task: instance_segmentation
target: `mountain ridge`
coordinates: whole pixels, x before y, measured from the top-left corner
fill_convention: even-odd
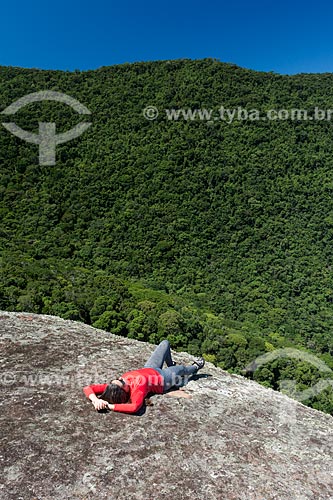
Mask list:
[[[228,109],[305,109],[312,113],[316,107],[330,110],[333,75],[284,76],[257,72],[207,59],[118,65],[88,72],[76,72],[0,69],[0,92],[1,112],[20,97],[43,90],[61,92],[76,98],[92,112],[92,124],[82,137],[56,147],[56,166],[39,166],[38,146],[26,143],[0,127],[0,237],[1,259],[0,309],[59,315],[67,319],[81,320],[107,330],[155,343],[167,335],[175,347],[194,353],[201,351],[222,368],[239,372],[259,355],[285,346],[313,352],[333,370],[333,275],[333,240],[332,123],[328,120],[236,120],[232,122],[167,118],[166,109],[211,109],[216,113],[221,105]],[[56,122],[57,131],[65,132],[77,123],[78,115],[61,103],[45,102],[27,106],[15,114],[15,122],[25,130],[37,132],[39,122]],[[253,374],[256,379],[276,389],[285,375],[296,380],[300,390],[315,383],[322,376],[309,365],[280,360]],[[333,413],[333,392],[328,390],[308,401],[311,406]],[[154,106],[160,114],[154,121],[143,116],[147,106]],[[165,294],[161,305],[153,291]],[[140,301],[135,298],[138,281],[140,285]],[[13,119],[2,114],[4,122]]]

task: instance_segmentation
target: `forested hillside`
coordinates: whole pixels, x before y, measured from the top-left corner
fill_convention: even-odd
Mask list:
[[[38,145],[28,144],[0,127],[0,214],[1,268],[0,309],[58,315],[66,319],[77,319],[114,333],[155,343],[167,336],[174,346],[194,354],[201,352],[220,367],[240,373],[259,355],[289,346],[314,354],[333,370],[333,248],[333,126],[330,120],[210,120],[169,120],[164,110],[186,108],[229,109],[241,108],[262,110],[333,108],[333,74],[284,76],[251,71],[213,60],[177,61],[129,64],[84,72],[68,72],[0,67],[0,112],[23,95],[44,90],[60,91],[78,100],[90,110],[92,125],[80,138],[57,146],[55,166],[41,166],[38,162]],[[248,375],[278,390],[281,379],[296,379],[300,391],[329,376],[304,360],[279,358]],[[57,132],[67,131],[83,118],[63,103],[45,102],[26,105],[13,117],[2,115],[2,122],[13,121],[24,129],[38,133],[38,122],[56,122]],[[304,402],[333,414],[332,386]],[[142,112],[149,104],[160,110],[157,120],[147,120]]]

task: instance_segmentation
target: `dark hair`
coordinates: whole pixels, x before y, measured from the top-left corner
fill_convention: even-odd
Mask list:
[[[100,396],[100,398],[112,404],[126,403],[128,401],[129,397],[129,393],[124,390],[123,388],[116,384],[109,384],[108,385],[104,391]]]

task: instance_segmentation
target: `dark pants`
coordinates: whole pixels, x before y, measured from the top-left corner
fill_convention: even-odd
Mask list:
[[[198,366],[194,365],[190,366],[178,365],[173,366],[173,363],[170,348],[169,340],[163,340],[156,348],[144,366],[147,367],[153,368],[159,372],[164,378],[164,392],[168,391],[172,387],[180,387],[184,385],[189,377],[198,371]],[[163,369],[164,361],[167,365],[167,368]]]

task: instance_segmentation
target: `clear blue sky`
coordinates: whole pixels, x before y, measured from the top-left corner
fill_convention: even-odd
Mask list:
[[[315,1],[283,0],[229,0],[163,0],[116,0],[57,0],[53,2],[46,0],[24,0],[8,1],[4,0],[0,8],[1,15],[0,36],[0,65],[54,69],[90,69],[129,62],[188,58],[195,59],[210,57],[256,70],[291,74],[303,72],[333,72],[333,2],[320,0]]]

